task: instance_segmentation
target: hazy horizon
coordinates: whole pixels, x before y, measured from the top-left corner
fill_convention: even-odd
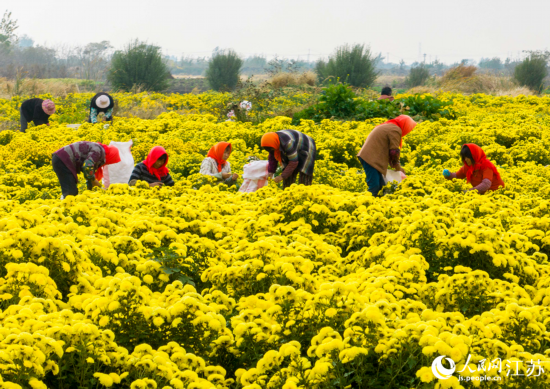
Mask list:
[[[29,0],[24,2],[12,2],[2,8],[12,12],[12,17],[18,21],[17,35],[28,35],[39,45],[83,45],[91,42],[110,41],[115,49],[120,49],[132,39],[137,38],[162,47],[163,54],[171,56],[209,56],[215,47],[232,48],[242,56],[263,55],[269,58],[274,56],[315,60],[326,57],[338,46],[347,43],[363,43],[370,46],[373,53],[380,53],[391,62],[399,62],[402,58],[407,64],[424,59],[429,62],[437,58],[444,63],[453,63],[465,59],[479,60],[483,57],[518,58],[524,50],[548,50],[550,34],[550,25],[546,19],[550,9],[550,2],[525,0],[520,8],[512,0],[446,2],[427,0],[418,0],[412,7],[410,1],[396,0],[382,4],[370,1],[343,0],[338,2],[323,0],[265,0],[261,3],[244,3],[238,7],[228,7],[226,2],[219,0],[207,0],[200,2],[158,0],[154,2],[119,0],[103,7],[82,1],[57,0],[44,7],[43,1]]]

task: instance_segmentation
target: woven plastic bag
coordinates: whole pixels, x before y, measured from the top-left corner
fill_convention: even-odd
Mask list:
[[[245,165],[243,169],[244,171],[243,176],[243,183],[240,188],[238,192],[254,192],[259,189],[267,185],[268,169],[268,161],[255,161]]]
[[[115,146],[119,151],[121,161],[115,164],[107,165],[104,168],[103,184],[107,189],[111,184],[118,183],[128,183],[134,167],[134,160],[131,152],[132,140],[125,142],[117,142],[111,141],[109,146]]]
[[[404,179],[406,178],[406,175],[400,171],[397,171],[389,169],[388,168],[385,178],[386,183],[395,181],[395,182],[399,183]]]

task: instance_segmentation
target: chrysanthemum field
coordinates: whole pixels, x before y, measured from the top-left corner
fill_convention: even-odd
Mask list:
[[[65,125],[84,108],[86,96],[72,95],[57,102],[59,109],[50,126],[31,127],[27,132],[0,131],[0,371],[2,388],[247,388],[452,388],[468,387],[548,388],[550,384],[550,263],[550,111],[550,97],[510,97],[442,95],[438,98],[451,101],[455,118],[421,123],[405,139],[401,160],[409,178],[379,199],[366,192],[365,176],[355,156],[372,128],[385,120],[381,118],[364,122],[306,121],[292,127],[290,118],[277,117],[258,124],[219,121],[208,110],[222,98],[213,94],[183,96],[115,95],[123,103],[131,101],[146,110],[160,98],[174,108],[154,119],[116,118],[112,126],[85,124],[76,130]],[[268,157],[258,146],[262,133],[293,128],[314,137],[320,152],[311,187],[295,186],[283,192],[275,183],[251,195],[216,186],[197,174],[204,155],[219,140],[233,143],[232,170],[240,175],[248,156]],[[51,166],[51,154],[64,145],[81,140],[104,142],[134,141],[133,154],[136,163],[143,160],[152,146],[162,145],[170,155],[169,169],[177,184],[172,189],[114,184],[107,190],[86,191],[81,177],[81,194],[61,201],[59,184]],[[507,187],[491,194],[462,193],[469,185],[464,181],[445,181],[441,173],[446,168],[455,171],[460,167],[459,151],[463,143],[478,143],[498,168]],[[0,100],[0,122],[17,122],[19,100]],[[432,364],[439,355],[452,360],[456,365],[451,377],[435,378]]]

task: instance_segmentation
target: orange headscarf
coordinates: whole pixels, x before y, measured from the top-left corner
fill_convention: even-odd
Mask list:
[[[495,175],[496,179],[501,181],[500,175],[497,169],[492,162],[488,160],[483,150],[478,145],[472,144],[466,144],[462,147],[466,146],[469,148],[471,153],[474,160],[474,164],[472,166],[468,166],[466,162],[464,162],[464,170],[466,174],[467,182],[470,182],[472,175],[474,171],[479,170],[491,169]]]
[[[230,143],[226,142],[219,142],[210,149],[207,155],[207,156],[216,160],[218,167],[218,172],[221,172],[224,165],[225,165],[226,161],[227,160],[223,160],[223,155],[227,147],[231,148],[232,147]]]
[[[170,170],[166,166],[168,162],[168,155],[165,149],[161,146],[154,146],[151,150],[146,158],[143,162],[148,169],[149,173],[156,176],[159,180],[168,174]],[[163,165],[159,168],[154,168],[153,166],[158,159],[164,155],[166,155],[166,159]]]
[[[417,124],[410,116],[406,115],[401,115],[384,123],[382,124],[394,124],[401,128],[402,133],[400,147],[402,147],[403,139],[404,135],[405,136],[413,130]]]
[[[265,134],[264,134],[261,139],[261,147],[270,147],[274,149],[274,156],[276,160],[280,163],[282,163],[282,159],[280,149],[280,140],[278,135],[274,132],[269,132]]]
[[[104,148],[105,152],[105,160],[106,160],[105,164],[101,166],[96,170],[95,175],[96,178],[99,182],[103,177],[103,167],[106,165],[114,164],[120,162],[121,160],[119,153],[119,149],[114,146],[108,146],[100,143],[100,145]]]

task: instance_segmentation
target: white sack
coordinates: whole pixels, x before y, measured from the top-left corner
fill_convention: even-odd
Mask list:
[[[111,141],[109,146],[115,146],[119,151],[121,161],[115,164],[107,165],[104,168],[103,184],[107,189],[111,184],[120,183],[128,183],[134,167],[134,160],[131,152],[132,140],[125,142],[117,142]]]
[[[395,181],[399,184],[402,180],[402,176],[400,171],[396,171],[394,170],[388,169],[385,177],[386,183],[390,182]]]
[[[243,168],[243,183],[238,191],[242,192],[254,192],[262,187],[267,185],[268,169],[268,161],[256,161],[246,164]]]

